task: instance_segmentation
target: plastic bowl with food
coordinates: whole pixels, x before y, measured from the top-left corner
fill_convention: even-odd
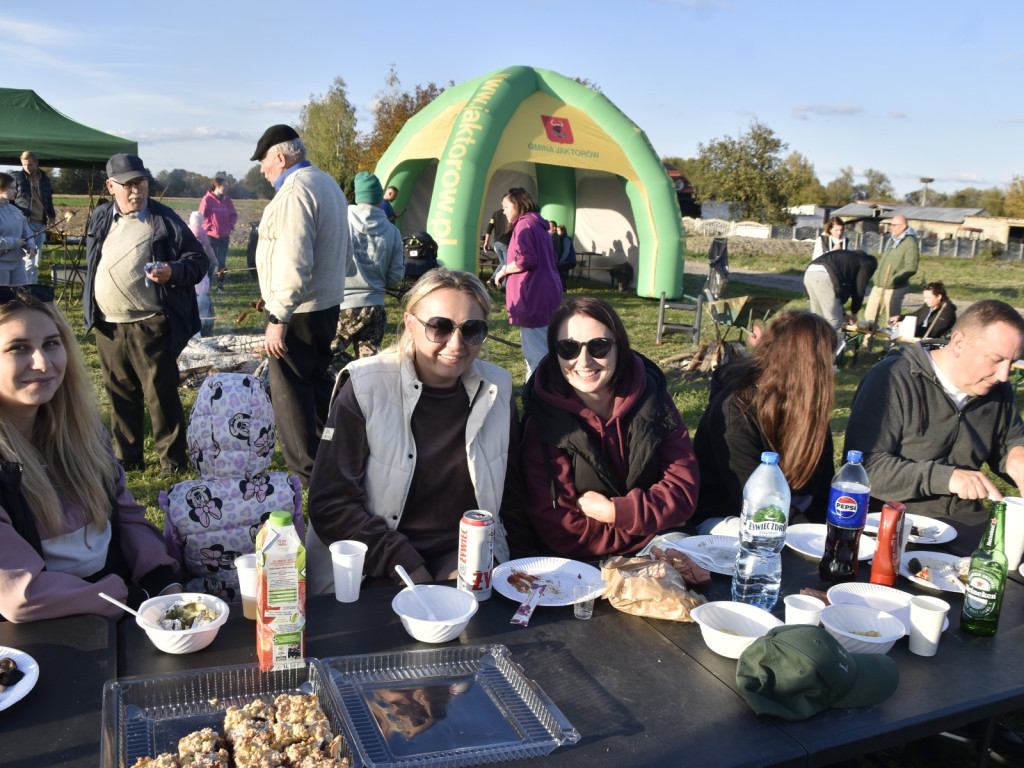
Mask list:
[[[727,601],[714,601],[697,606],[690,611],[690,617],[700,626],[703,639],[712,651],[728,658],[738,659],[744,650],[756,639],[764,635],[772,628],[783,625],[783,622],[764,609],[746,603]]]
[[[401,620],[404,628],[414,639],[428,643],[441,643],[454,639],[463,631],[479,606],[475,596],[465,591],[442,585],[418,585],[414,588],[406,587],[393,598],[392,607]],[[417,596],[423,600],[437,619],[432,621]]]
[[[849,603],[828,606],[822,611],[821,620],[827,631],[835,637],[844,648],[853,653],[880,654],[888,653],[894,643],[906,633],[906,628],[902,622],[890,613],[866,606]]]
[[[137,624],[145,630],[149,638],[158,649],[171,654],[184,654],[200,650],[210,645],[229,616],[229,607],[224,601],[215,596],[199,593],[178,593],[151,598],[143,602],[138,609]],[[150,622],[167,628],[156,629]]]

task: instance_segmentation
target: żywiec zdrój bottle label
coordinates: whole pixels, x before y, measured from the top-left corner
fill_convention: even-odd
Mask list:
[[[757,510],[747,523],[748,532],[751,536],[760,537],[768,536],[772,537],[785,535],[787,524],[787,514],[774,505],[768,505]]]
[[[842,489],[833,486],[830,490],[829,501],[827,509],[827,522],[843,528],[860,528],[864,526],[866,519],[870,492],[866,487],[862,493],[848,488]]]

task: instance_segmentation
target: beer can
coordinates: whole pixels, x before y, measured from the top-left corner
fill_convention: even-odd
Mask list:
[[[477,601],[484,601],[490,598],[493,563],[494,521],[492,513],[482,510],[470,510],[464,513],[459,526],[458,561],[458,572],[457,587],[474,595]]]

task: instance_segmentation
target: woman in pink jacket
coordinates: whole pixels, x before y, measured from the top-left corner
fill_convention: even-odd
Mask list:
[[[539,214],[537,204],[525,189],[513,188],[508,191],[502,201],[502,209],[513,230],[507,253],[507,263],[493,277],[499,285],[505,280],[507,312],[510,324],[520,327],[522,351],[526,362],[526,380],[529,378],[547,352],[546,336],[548,322],[558,306],[562,293],[561,282],[557,269],[557,259],[547,223]]]
[[[181,591],[176,574],[177,565],[167,553],[160,536],[126,488],[124,471],[114,458],[112,444],[95,410],[96,397],[73,331],[53,302],[53,288],[34,285],[15,288],[0,286],[0,614],[9,621],[25,622],[87,612],[117,618],[123,611],[99,597],[100,591],[136,606],[144,599],[162,592]]]
[[[213,247],[217,263],[216,270],[211,266],[210,276],[216,271],[220,274],[225,267],[230,235],[237,221],[237,213],[230,197],[226,194],[225,177],[219,174],[214,179],[209,190],[201,201],[199,211],[203,218],[203,225]],[[223,276],[219,276],[218,287],[219,292],[225,290]]]

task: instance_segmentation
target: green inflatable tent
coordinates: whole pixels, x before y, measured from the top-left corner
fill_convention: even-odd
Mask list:
[[[103,168],[111,155],[118,153],[138,154],[137,142],[85,126],[58,112],[32,90],[0,88],[0,165],[20,165],[20,154],[26,150],[33,151],[43,167],[74,168]]]
[[[645,134],[600,92],[551,71],[515,65],[450,88],[408,121],[376,166],[376,176],[399,189],[395,209],[405,212],[398,222],[405,235],[424,229],[438,241],[440,261],[451,268],[476,271],[480,235],[505,192],[514,185],[527,188],[539,203],[543,217],[565,225],[591,266],[610,266],[627,261],[633,266],[639,296],[678,298],[682,293],[684,238],[675,188]]]

